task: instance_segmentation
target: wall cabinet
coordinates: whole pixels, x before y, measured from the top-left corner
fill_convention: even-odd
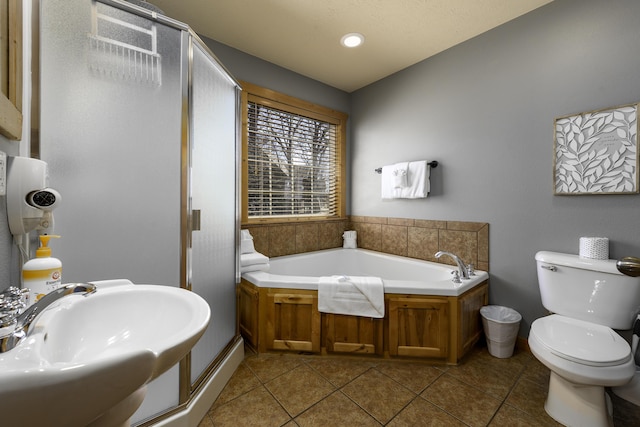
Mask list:
[[[472,347],[482,335],[482,324],[479,309],[488,302],[488,282],[483,283],[459,297],[385,294],[386,316],[382,319],[321,313],[317,309],[317,291],[306,290],[258,288],[243,279],[238,288],[240,330],[247,343],[259,352],[279,350],[318,353],[374,355],[392,357],[411,357],[431,359],[456,364]]]

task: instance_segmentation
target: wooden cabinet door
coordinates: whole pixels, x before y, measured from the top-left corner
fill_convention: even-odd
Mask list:
[[[459,357],[467,353],[471,348],[479,339],[483,331],[482,319],[480,313],[480,308],[488,303],[488,286],[486,283],[476,288],[469,291],[461,298],[458,300],[459,322],[455,330],[458,334],[458,347]]]
[[[278,290],[268,289],[266,296],[265,312],[264,329],[264,341],[260,342],[261,351],[270,349],[277,350],[288,350],[312,352],[316,353],[320,352],[320,314],[317,307],[317,291],[304,291],[284,289]]]
[[[357,354],[382,354],[382,319],[377,319],[366,317],[332,314],[323,314],[323,344],[328,352],[348,353]]]
[[[240,332],[247,343],[254,349],[258,348],[259,335],[258,327],[259,323],[258,319],[259,313],[259,292],[254,286],[243,279],[238,287],[238,317]]]
[[[446,298],[400,296],[390,296],[389,301],[389,320],[388,324],[389,352],[391,356],[403,356],[441,358],[447,357],[449,350],[449,304]]]

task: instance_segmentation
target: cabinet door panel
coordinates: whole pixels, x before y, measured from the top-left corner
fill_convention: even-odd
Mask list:
[[[401,297],[391,297],[389,301],[389,351],[391,355],[419,357],[427,357],[442,358],[447,356],[449,351],[448,316],[448,303],[447,299]]]
[[[480,308],[488,303],[488,285],[485,284],[469,292],[462,298],[458,302],[458,307],[460,319],[458,329],[459,333],[458,342],[460,356],[466,353],[479,339],[483,331],[482,319],[480,313]]]
[[[282,292],[275,292],[267,293],[266,308],[265,345],[268,349],[320,352],[320,314],[317,309],[317,296],[313,294],[305,294]]]
[[[357,353],[366,354],[382,354],[382,335],[381,330],[382,320],[373,318],[332,314],[325,314],[323,323],[324,329],[324,345],[329,352]]]

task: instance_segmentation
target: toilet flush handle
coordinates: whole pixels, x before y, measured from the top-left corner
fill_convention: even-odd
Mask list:
[[[545,265],[541,265],[541,268],[549,270],[553,272],[557,271],[557,267],[552,265],[549,266]]]

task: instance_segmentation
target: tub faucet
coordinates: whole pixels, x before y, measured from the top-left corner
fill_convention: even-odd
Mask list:
[[[452,258],[456,262],[458,269],[459,277],[465,280],[470,280],[470,269],[459,257],[452,253],[444,251],[438,251],[435,255],[436,258],[440,258],[441,256],[446,255]]]
[[[96,292],[95,285],[88,283],[70,283],[62,286],[47,294],[24,311],[22,311],[26,306],[24,298],[25,294],[24,290],[13,287],[8,288],[0,292],[0,353],[6,352],[14,348],[27,336],[31,324],[36,317],[50,305],[61,298],[72,294],[87,295]]]

